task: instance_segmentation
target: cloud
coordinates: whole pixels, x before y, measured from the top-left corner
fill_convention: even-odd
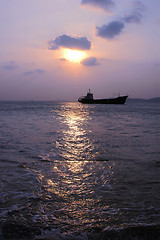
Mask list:
[[[115,20],[96,28],[96,35],[102,38],[109,39],[113,39],[117,36],[121,34],[123,29],[124,29],[126,24],[137,23],[137,24],[140,23],[143,16],[143,11],[144,13],[145,8],[144,4],[139,0],[132,2],[132,12],[119,20]],[[104,2],[106,3],[109,1],[89,0],[83,0],[82,2],[95,4],[104,4]]]
[[[81,5],[92,5],[92,6],[101,8],[105,10],[106,11],[110,11],[114,6],[114,2],[111,0],[82,0],[81,3]]]
[[[64,61],[64,62],[68,60],[65,58],[60,58],[60,61]]]
[[[14,61],[8,61],[10,62],[6,62],[3,66],[3,69],[8,70],[13,70],[19,67],[18,66]]]
[[[36,68],[35,73],[42,74],[46,72],[46,71],[41,69],[37,69]]]
[[[106,25],[102,25],[101,27],[96,27],[97,32],[96,35],[100,37],[108,39],[112,39],[114,38],[122,32],[122,30],[125,26],[123,22],[119,21],[114,21],[110,22],[110,23]]]
[[[127,23],[140,23],[141,22],[142,14],[139,12],[135,12],[131,14],[126,16],[125,18],[124,16],[124,21]]]
[[[41,69],[34,69],[36,70],[32,70],[24,72],[24,75],[30,75],[37,74],[41,74],[45,73],[45,71]]]
[[[82,66],[83,65],[86,66],[94,66],[99,65],[99,64],[96,57],[89,57],[84,59],[81,61]]]
[[[49,45],[48,49],[52,50],[56,50],[60,48],[61,47],[72,49],[85,50],[89,50],[91,47],[91,42],[85,37],[72,37],[67,35],[57,36],[54,40],[49,41]]]
[[[143,11],[145,9],[145,5],[143,4],[144,3],[138,0],[133,2],[133,7],[136,9],[140,11]]]
[[[145,8],[144,4],[140,1],[135,1],[133,4],[133,9],[132,13],[128,15],[123,18],[124,22],[129,23],[140,23],[143,16],[143,12]]]

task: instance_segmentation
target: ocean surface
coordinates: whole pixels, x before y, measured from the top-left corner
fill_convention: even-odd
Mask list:
[[[80,240],[97,239],[153,239],[147,237],[149,233],[156,239],[160,239],[160,150],[160,102],[144,101],[136,101],[128,99],[125,105],[86,105],[76,102],[0,102],[0,239],[40,239],[44,238],[57,239],[76,239]]]

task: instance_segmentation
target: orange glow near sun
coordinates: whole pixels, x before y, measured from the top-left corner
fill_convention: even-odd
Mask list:
[[[69,61],[72,62],[76,62],[74,63],[82,62],[80,61],[86,57],[86,53],[82,51],[78,50],[65,49],[64,52],[64,58]]]

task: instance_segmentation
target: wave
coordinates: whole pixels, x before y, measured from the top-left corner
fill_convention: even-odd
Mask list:
[[[60,229],[48,229],[42,230],[39,225],[32,226],[34,225],[29,225],[17,223],[11,223],[9,222],[2,225],[1,233],[0,239],[14,239],[18,240],[27,239],[39,239],[43,240],[47,239],[54,240],[54,239],[59,240],[159,240],[160,232],[160,225],[139,225],[131,226],[120,228],[107,228],[103,230],[100,228],[93,228],[91,229],[87,232],[80,232],[72,233],[66,234],[68,233],[62,233]]]
[[[138,240],[158,240],[160,236],[160,225],[143,225],[139,226],[135,226],[118,229],[106,229],[101,233],[100,240]]]

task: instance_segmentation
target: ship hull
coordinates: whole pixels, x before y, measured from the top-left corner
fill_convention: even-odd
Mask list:
[[[82,98],[83,99],[78,99],[79,102],[86,104],[124,104],[128,96],[120,96],[120,97],[108,99],[84,99]]]

